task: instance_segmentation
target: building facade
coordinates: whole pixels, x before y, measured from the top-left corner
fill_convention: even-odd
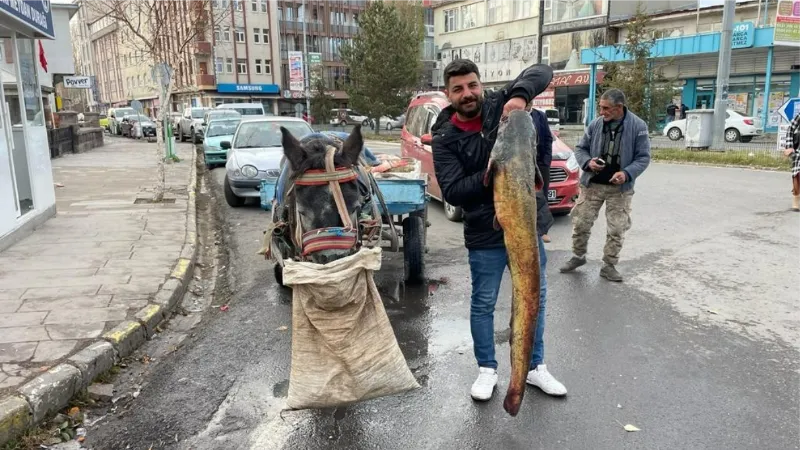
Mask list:
[[[41,87],[39,78],[40,52],[37,40],[51,40],[56,38],[50,2],[25,2],[26,8],[21,8],[22,2],[0,2],[0,104],[5,108],[0,117],[0,250],[8,247],[47,219],[55,214],[55,196]]]
[[[537,62],[537,53],[539,22],[538,14],[539,4],[538,0],[520,0],[516,1],[492,0],[466,0],[450,2],[446,1],[436,3],[434,11],[434,40],[439,59],[439,68],[434,87],[445,87],[441,71],[450,62],[455,59],[464,58],[474,61],[481,71],[481,79],[488,88],[498,88],[517,77],[523,69]]]

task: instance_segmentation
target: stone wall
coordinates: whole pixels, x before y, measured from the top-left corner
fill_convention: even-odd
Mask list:
[[[74,145],[74,153],[82,153],[97,147],[100,147],[104,145],[104,129],[100,127],[86,127],[82,128],[78,128],[75,134]]]
[[[99,126],[99,115],[96,113],[84,113],[84,126],[79,126],[77,119],[77,112],[71,111],[61,111],[56,113],[59,118],[59,128],[48,131],[48,136],[51,153],[51,158],[55,158],[67,153],[81,153],[104,145],[104,129]]]

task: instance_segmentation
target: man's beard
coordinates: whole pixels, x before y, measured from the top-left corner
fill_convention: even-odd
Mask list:
[[[479,115],[481,111],[483,99],[481,95],[476,97],[472,97],[462,98],[461,102],[457,105],[454,105],[454,109],[460,114],[465,117],[470,119],[475,117]],[[474,109],[470,110],[466,110],[463,105],[473,101],[474,101],[475,105]]]

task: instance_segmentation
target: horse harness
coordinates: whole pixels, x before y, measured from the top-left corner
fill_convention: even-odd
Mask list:
[[[346,250],[357,249],[362,245],[372,246],[374,237],[380,234],[382,225],[381,216],[376,203],[372,200],[371,217],[358,218],[360,211],[349,214],[340,183],[356,182],[360,174],[370,180],[371,175],[359,163],[349,167],[335,167],[334,158],[337,149],[330,144],[326,150],[324,170],[318,169],[307,170],[290,180],[284,196],[284,202],[288,207],[287,222],[282,219],[275,221],[275,212],[277,208],[277,200],[273,200],[272,217],[265,238],[265,257],[271,257],[272,235],[284,236],[289,235],[295,248],[299,250],[299,260],[304,261],[313,253],[326,250]],[[294,189],[295,186],[320,186],[329,184],[343,227],[326,227],[303,232]],[[362,236],[361,229],[366,231]],[[365,239],[360,239],[363,235]]]

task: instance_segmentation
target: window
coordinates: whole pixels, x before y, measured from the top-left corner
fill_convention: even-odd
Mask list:
[[[261,0],[260,2],[261,8],[261,12],[267,13],[267,0]]]
[[[215,57],[215,69],[216,73],[224,73],[224,67],[223,58],[219,57]]]
[[[472,28],[477,26],[477,21],[478,3],[469,5],[465,6],[462,6],[460,11],[461,19],[461,29],[465,29]]]
[[[213,32],[214,40],[217,42],[221,40],[220,32],[220,28],[219,27],[215,27]]]
[[[549,64],[550,58],[550,36],[546,36],[542,38],[541,62],[543,64]]]
[[[269,44],[269,29],[264,28],[262,31],[262,43],[267,44]]]
[[[258,1],[256,0],[252,0],[251,3],[251,8],[252,12],[257,12],[258,10]]]
[[[511,20],[511,2],[507,2],[506,0],[488,0],[487,23],[489,24],[493,24],[505,22]]]
[[[519,0],[512,2],[513,8],[513,18],[514,20],[531,17],[533,10],[533,0]]]
[[[233,59],[231,58],[226,58],[226,73],[233,73]]]
[[[262,74],[262,59],[256,59],[255,62],[255,73],[258,74]]]
[[[244,59],[237,59],[237,73],[240,74],[247,74],[247,61]]]
[[[260,28],[254,28],[253,31],[253,42],[256,43],[260,43],[260,37],[261,32]]]
[[[445,32],[457,31],[457,9],[444,10],[444,28]]]
[[[264,74],[271,74],[271,60],[265,60],[264,63]]]
[[[235,10],[238,11],[243,11],[244,7],[244,0],[234,0],[235,4]]]
[[[235,30],[236,38],[236,42],[242,43],[246,42],[245,34],[245,30],[241,27],[237,27]]]
[[[222,38],[221,40],[226,42],[230,42],[231,38],[230,29],[229,27],[224,27],[222,31]]]

